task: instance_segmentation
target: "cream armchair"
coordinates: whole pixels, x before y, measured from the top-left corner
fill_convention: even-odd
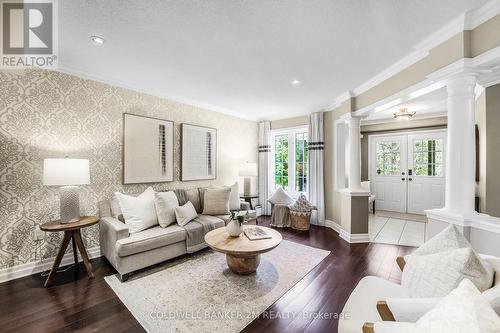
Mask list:
[[[339,333],[373,333],[404,332],[406,323],[416,322],[420,317],[434,307],[441,298],[411,298],[401,285],[378,277],[368,276],[361,279],[351,294],[343,309],[339,322]],[[497,313],[500,315],[500,258],[487,255],[479,255],[494,269],[495,273],[493,287],[483,292],[483,293]],[[402,271],[406,262],[403,257],[399,257],[396,261]]]

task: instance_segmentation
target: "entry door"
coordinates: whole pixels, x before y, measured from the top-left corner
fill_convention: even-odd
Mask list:
[[[371,188],[376,197],[376,207],[381,210],[386,210],[400,212],[406,212],[407,200],[407,185],[406,181],[407,161],[407,135],[392,135],[394,136],[375,137],[372,141],[372,145],[371,150],[372,154],[371,173]]]
[[[424,210],[429,209],[440,208],[444,206],[445,181],[445,158],[444,153],[446,145],[446,137],[445,132],[430,132],[421,134],[408,135],[408,199],[408,206],[407,210],[409,213],[424,214]]]

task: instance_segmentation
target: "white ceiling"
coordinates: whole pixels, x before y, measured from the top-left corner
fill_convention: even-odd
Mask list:
[[[250,119],[277,119],[300,115],[319,110],[333,103],[337,96],[360,85],[413,51],[413,46],[460,14],[485,4],[487,0],[326,0],[248,1],[224,0],[196,1],[192,0],[174,1],[116,0],[98,1],[60,0],[60,26],[59,64],[62,70],[75,73],[157,95]],[[100,35],[108,41],[101,47],[94,45],[88,37],[92,35]],[[302,81],[298,86],[290,83],[295,79]]]

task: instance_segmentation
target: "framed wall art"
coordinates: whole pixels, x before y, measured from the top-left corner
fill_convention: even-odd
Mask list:
[[[123,164],[123,183],[128,184],[141,183],[166,182],[174,180],[173,161],[174,123],[171,121],[143,116],[125,113],[123,117],[123,154],[122,158]]]
[[[182,123],[181,126],[181,181],[200,180],[209,180],[216,179],[217,173],[217,129],[206,127]]]

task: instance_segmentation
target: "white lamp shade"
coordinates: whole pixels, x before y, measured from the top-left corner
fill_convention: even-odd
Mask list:
[[[244,163],[240,165],[239,172],[239,176],[246,177],[258,176],[257,175],[257,164],[255,163]]]
[[[90,183],[89,160],[85,159],[57,158],[53,158],[49,159],[44,159],[43,180],[43,185],[54,186],[84,185]]]

